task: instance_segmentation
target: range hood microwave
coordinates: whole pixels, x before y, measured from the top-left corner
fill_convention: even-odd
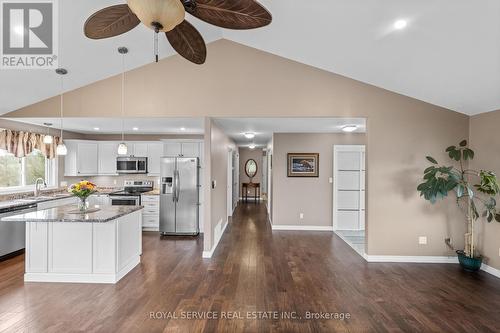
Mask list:
[[[148,170],[148,161],[147,157],[137,157],[132,156],[128,157],[117,157],[117,174],[147,174]]]

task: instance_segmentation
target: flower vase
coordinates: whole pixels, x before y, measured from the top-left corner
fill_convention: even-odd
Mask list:
[[[80,212],[84,213],[88,210],[89,206],[89,202],[87,201],[87,197],[80,197],[78,203],[78,208]]]

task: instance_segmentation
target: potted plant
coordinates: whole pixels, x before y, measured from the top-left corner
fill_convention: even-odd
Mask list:
[[[97,192],[97,188],[96,185],[88,181],[84,180],[77,183],[73,184],[68,188],[68,192],[79,199],[78,207],[80,212],[85,213],[89,207],[87,200],[89,196]]]
[[[491,171],[469,169],[466,165],[468,161],[473,160],[475,153],[468,146],[467,140],[463,140],[456,146],[450,146],[446,150],[450,159],[457,162],[458,166],[442,166],[438,164],[437,160],[430,156],[425,157],[432,165],[425,169],[423,177],[424,181],[417,188],[423,198],[433,204],[446,197],[452,191],[456,196],[457,206],[465,211],[467,223],[467,231],[465,235],[465,249],[457,251],[459,262],[466,271],[476,271],[480,269],[483,257],[476,249],[475,240],[475,225],[481,215],[489,223],[495,220],[500,223],[500,215],[496,207],[497,202],[495,198],[500,192],[500,188],[495,173]]]

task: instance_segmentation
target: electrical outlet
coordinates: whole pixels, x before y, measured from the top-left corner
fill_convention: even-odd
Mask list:
[[[419,244],[422,245],[427,245],[427,237],[425,236],[420,236],[418,239]]]
[[[329,183],[332,184],[333,184],[333,179],[331,176],[329,179]]]
[[[304,218],[304,214],[302,213],[300,213],[299,216],[300,219],[303,219]]]
[[[499,249],[499,257],[500,255],[500,247]]]

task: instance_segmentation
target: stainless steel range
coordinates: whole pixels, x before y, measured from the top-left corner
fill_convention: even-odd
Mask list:
[[[126,180],[124,183],[124,190],[122,191],[113,193],[109,195],[111,201],[111,205],[128,205],[134,206],[141,205],[141,194],[152,191],[154,187],[154,181],[140,181]]]

